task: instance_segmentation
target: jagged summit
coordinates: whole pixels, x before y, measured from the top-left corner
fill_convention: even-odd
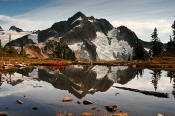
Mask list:
[[[23,32],[23,30],[15,26],[12,26],[8,29],[10,30],[18,32]]]
[[[38,42],[44,42],[50,38],[50,37],[54,37],[61,38],[61,41],[63,41],[67,43],[71,43],[80,42],[96,38],[96,32],[99,31],[104,33],[106,34],[114,27],[105,19],[95,19],[92,15],[91,17],[87,17],[81,12],[77,12],[76,14],[71,17],[66,21],[61,21],[56,23],[52,25],[52,27],[47,29],[40,32],[39,31],[38,38]]]
[[[2,27],[0,25],[0,31],[3,31]]]
[[[86,19],[84,18],[88,18],[84,15],[86,14],[83,14],[83,13],[79,11],[80,12],[78,12],[68,19],[69,22],[72,22],[78,19],[81,20]]]

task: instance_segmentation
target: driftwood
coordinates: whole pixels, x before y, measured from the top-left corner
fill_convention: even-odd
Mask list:
[[[156,92],[152,91],[148,91],[136,89],[124,87],[112,86],[119,89],[121,89],[131,91],[141,93],[147,95],[149,95],[162,98],[169,98],[169,94],[167,93]]]

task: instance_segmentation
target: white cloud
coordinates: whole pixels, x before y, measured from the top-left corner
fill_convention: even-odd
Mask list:
[[[34,21],[29,20],[25,19],[10,17],[11,16],[0,15],[0,20],[5,22],[7,23],[1,25],[6,28],[6,29],[10,27],[12,25],[14,25],[23,29],[23,26],[25,30],[32,30],[33,28],[32,29],[33,25],[34,25],[38,24]]]
[[[156,26],[158,29],[160,34],[166,34],[170,32],[171,32],[171,22],[163,19],[158,20],[160,19],[157,20],[141,21],[142,20],[138,21],[124,20],[115,20],[111,21],[112,24],[117,27],[117,26],[124,25],[125,25],[130,28],[136,31],[141,34],[142,33],[144,32],[142,31],[149,30],[153,30]]]

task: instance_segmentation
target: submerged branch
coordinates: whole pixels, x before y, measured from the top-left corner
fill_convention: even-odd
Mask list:
[[[119,89],[121,89],[131,91],[141,93],[147,95],[149,95],[162,98],[169,98],[169,94],[167,93],[156,92],[152,91],[148,91],[136,89],[124,87],[112,86]]]

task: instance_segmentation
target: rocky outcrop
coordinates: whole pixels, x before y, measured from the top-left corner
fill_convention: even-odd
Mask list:
[[[2,27],[0,25],[0,31],[3,31]]]
[[[32,39],[27,38],[30,36],[28,35],[26,35],[22,37],[15,40],[13,40],[5,45],[8,46],[15,46],[19,47],[24,46],[30,44],[35,44]]]
[[[43,53],[47,54],[49,57],[54,58],[58,58],[70,60],[75,60],[75,56],[73,51],[72,53],[72,51],[68,46],[67,44],[61,42],[53,41],[55,40],[50,40],[47,42],[46,43],[43,49]]]
[[[12,26],[8,29],[10,30],[18,32],[23,32],[23,30],[15,26]]]
[[[43,42],[47,40],[51,37],[60,37],[62,42],[63,41],[67,43],[67,44],[71,44],[77,42],[81,42],[84,40],[91,40],[95,38],[96,36],[96,31],[100,31],[106,33],[114,27],[106,20],[104,19],[96,19],[93,17],[86,17],[83,13],[79,12],[77,13],[66,21],[56,22],[58,23],[53,24],[51,28],[44,30],[39,32],[38,38],[38,42]]]
[[[30,58],[38,58],[42,59],[49,58],[49,56],[48,55],[43,53],[41,48],[40,47],[36,45],[31,44],[26,46],[25,47],[25,51],[26,55]]]

